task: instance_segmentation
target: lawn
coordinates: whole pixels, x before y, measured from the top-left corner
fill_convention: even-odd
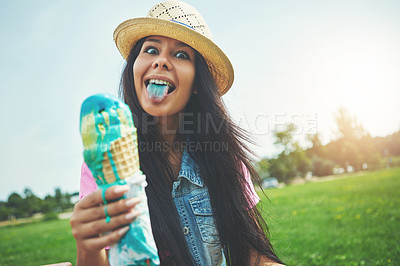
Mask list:
[[[55,220],[43,222],[35,222],[28,224],[23,224],[15,226],[6,226],[0,227],[0,265],[37,265],[68,261],[75,264],[76,258],[76,251],[75,242],[70,229],[69,220]]]
[[[269,224],[272,242],[280,258],[289,265],[400,265],[400,168],[391,169],[344,176],[331,181],[307,183],[302,185],[288,186],[282,189],[269,190],[265,191],[271,201],[262,196],[262,207],[265,212],[264,216]]]
[[[400,168],[377,171],[338,177],[330,181],[308,183],[301,185],[288,186],[281,189],[266,190],[269,200],[262,196],[261,206],[265,212],[265,217],[270,227],[271,239],[280,258],[289,265],[400,265]],[[75,263],[75,242],[72,236],[68,220],[51,221],[0,227],[0,265],[37,265],[68,261]]]

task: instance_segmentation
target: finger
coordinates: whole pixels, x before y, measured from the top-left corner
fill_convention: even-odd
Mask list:
[[[102,189],[99,189],[94,192],[88,195],[81,200],[78,204],[79,204],[79,208],[86,209],[91,208],[100,204],[103,203],[102,193]],[[105,197],[107,201],[111,201],[117,199],[121,197],[129,190],[129,186],[128,185],[125,185],[121,186],[113,186],[107,189],[105,193]]]
[[[112,244],[117,242],[123,236],[124,236],[129,229],[129,226],[125,226],[106,235],[100,236],[95,238],[91,238],[84,241],[82,243],[85,249],[92,250],[100,250]]]
[[[80,235],[78,237],[82,239],[87,238],[96,237],[100,234],[112,231],[119,227],[124,226],[129,224],[140,215],[140,211],[133,209],[132,211],[115,216],[111,217],[110,221],[107,224],[106,219],[101,219],[87,223],[81,224],[81,230],[79,231]]]
[[[137,204],[141,201],[140,198],[129,198],[127,199],[123,199],[107,204],[107,212],[110,217],[112,217],[120,214],[129,212],[130,211],[137,206]],[[102,205],[101,206],[97,206],[89,209],[85,209],[81,211],[80,216],[80,222],[86,223],[89,222],[100,219],[105,219],[106,217],[105,211],[105,207],[106,206]]]

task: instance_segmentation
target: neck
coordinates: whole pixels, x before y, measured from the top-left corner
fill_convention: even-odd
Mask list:
[[[172,146],[176,137],[179,127],[179,114],[174,114],[176,115],[167,116],[163,116],[159,117],[158,124],[158,128],[164,140],[166,141]]]
[[[181,147],[177,148],[176,144],[180,145],[180,143],[174,143],[176,140],[177,133],[179,129],[180,120],[179,118],[179,114],[175,114],[177,115],[159,117],[158,124],[158,129],[161,134],[163,138],[169,145],[171,147],[168,152],[168,159],[172,173],[171,186],[172,190],[172,184],[179,173],[181,162],[182,152],[180,148]]]

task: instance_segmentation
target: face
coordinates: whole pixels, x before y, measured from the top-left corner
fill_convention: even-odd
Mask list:
[[[134,83],[139,102],[143,109],[148,113],[154,116],[168,116],[176,114],[182,111],[185,107],[193,92],[193,83],[195,75],[195,52],[191,47],[179,41],[167,37],[157,36],[151,36],[146,38],[139,54],[133,66]]]

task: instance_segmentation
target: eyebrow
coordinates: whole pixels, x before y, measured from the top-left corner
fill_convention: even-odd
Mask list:
[[[161,43],[161,41],[157,39],[146,39],[145,42],[149,41],[150,42]]]
[[[176,46],[183,47],[191,47],[185,43],[181,42],[178,42]],[[146,39],[145,42],[149,41],[150,42],[161,43],[161,41],[157,39],[153,39],[149,38],[151,39]]]

